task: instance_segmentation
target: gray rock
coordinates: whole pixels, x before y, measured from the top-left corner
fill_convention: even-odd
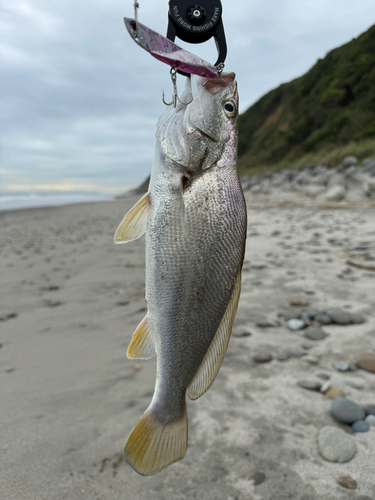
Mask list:
[[[321,428],[318,435],[318,449],[322,457],[331,462],[336,462],[343,463],[352,459],[356,452],[356,444],[354,438],[338,428],[331,426],[326,426]]]
[[[367,415],[365,419],[365,423],[366,421],[371,427],[375,427],[375,415],[370,415],[372,414],[368,415]]]
[[[319,373],[315,375],[317,376],[315,377],[317,377],[322,380],[328,380],[330,379],[330,375],[325,373]]]
[[[321,340],[323,339],[327,336],[325,332],[319,328],[317,327],[315,327],[311,326],[313,327],[308,327],[304,332],[304,336],[309,339],[312,340]]]
[[[307,308],[306,315],[310,318],[308,319],[313,319],[318,315],[326,314],[324,313],[326,312],[318,309],[313,308],[309,308],[308,310]]]
[[[358,158],[354,156],[346,156],[342,162],[343,167],[347,168],[354,165],[354,166],[358,164]]]
[[[351,313],[350,315],[351,323],[354,324],[361,324],[365,322],[365,321],[364,317],[359,314],[355,313]]]
[[[370,428],[370,424],[366,421],[364,420],[360,420],[355,422],[354,422],[351,427],[351,428],[355,433],[362,432],[368,432]]]
[[[365,407],[364,408],[365,414],[368,415],[375,415],[375,405],[369,405]]]
[[[259,363],[265,363],[271,361],[273,358],[272,354],[268,352],[259,352],[253,356],[253,360]]]
[[[304,355],[304,353],[303,353],[297,349],[287,346],[280,349],[279,349],[276,355],[276,359],[280,361],[284,361],[292,357],[300,357]]]
[[[330,318],[327,314],[318,314],[314,317],[314,321],[318,322],[321,324],[327,325],[332,323],[331,319]]]
[[[293,319],[288,320],[287,325],[290,330],[299,330],[304,328],[305,324],[305,322],[304,321],[300,319],[296,319],[292,318]]]
[[[314,379],[302,379],[297,381],[297,384],[301,387],[306,388],[304,389],[319,391],[322,385],[322,383],[321,382]]]
[[[345,362],[337,362],[332,364],[333,368],[337,371],[345,372],[350,370],[349,364]]]
[[[333,186],[326,191],[325,198],[329,201],[340,201],[344,199],[346,194],[346,190],[345,187],[338,185],[334,186]]]
[[[347,325],[351,323],[351,317],[350,313],[349,313],[339,310],[328,311],[328,315],[331,320],[332,323],[337,324],[343,325]]]
[[[233,336],[238,337],[247,337],[252,335],[252,331],[246,327],[237,327],[233,329],[232,334]]]
[[[365,413],[363,409],[358,405],[354,402],[344,397],[336,397],[332,402],[330,411],[333,416],[339,421],[344,423],[351,424],[358,420],[363,420],[365,417]]]

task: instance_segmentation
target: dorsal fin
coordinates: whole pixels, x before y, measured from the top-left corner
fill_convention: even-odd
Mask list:
[[[190,398],[194,400],[200,397],[210,386],[214,380],[221,366],[229,341],[232,328],[238,305],[241,287],[241,270],[237,277],[232,294],[221,322],[213,340],[196,374],[188,386],[187,393]]]
[[[151,202],[149,193],[146,193],[129,211],[124,217],[122,221],[118,227],[114,236],[114,241],[116,244],[121,243],[126,243],[140,238],[146,231],[149,212],[151,206]]]
[[[140,323],[135,331],[133,335],[127,351],[127,357],[130,359],[149,359],[155,355],[155,346],[153,337],[150,329],[148,320],[146,315]]]

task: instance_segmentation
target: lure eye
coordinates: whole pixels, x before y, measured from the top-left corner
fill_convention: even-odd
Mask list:
[[[224,110],[226,115],[230,118],[234,117],[236,113],[236,109],[234,104],[230,101],[228,101],[224,103]]]

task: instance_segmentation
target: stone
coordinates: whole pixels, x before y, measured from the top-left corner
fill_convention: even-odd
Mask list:
[[[364,432],[368,432],[370,428],[370,424],[366,421],[364,420],[360,420],[355,422],[354,422],[351,427],[351,428],[355,433]]]
[[[309,318],[310,319],[314,319],[317,315],[324,314],[326,312],[318,309],[313,308],[309,308],[306,312],[306,314]]]
[[[361,324],[365,322],[365,321],[364,317],[357,313],[351,313],[350,316],[352,325],[353,324]]]
[[[267,324],[269,323],[265,321],[260,321],[262,322],[257,322],[256,325],[257,327],[262,328],[267,328],[271,325]]]
[[[346,433],[342,430],[336,427],[330,426],[326,426],[321,428],[318,435],[318,449],[322,457],[331,462],[336,462],[343,463],[352,459],[356,452],[356,444],[354,438]]]
[[[236,337],[247,337],[252,335],[252,334],[251,330],[245,327],[237,327],[232,331],[232,335]]]
[[[292,357],[299,357],[303,356],[303,353],[297,349],[287,346],[279,349],[276,355],[276,359],[280,361],[284,361]]]
[[[345,372],[350,370],[349,365],[348,363],[344,362],[336,362],[332,364],[332,367],[337,371]]]
[[[370,414],[365,417],[365,422],[367,422],[371,427],[375,427],[375,415]]]
[[[365,417],[365,413],[363,409],[353,401],[344,397],[336,397],[332,402],[330,411],[333,416],[339,421],[344,423],[351,424],[359,420],[363,420]]]
[[[329,318],[330,318],[332,323],[342,325],[347,325],[351,323],[351,314],[340,310],[335,310],[333,311],[329,311],[328,314]]]
[[[346,191],[345,187],[344,187],[340,185],[334,185],[328,189],[325,195],[325,198],[330,201],[340,201],[344,199],[345,197]]]
[[[252,479],[255,486],[260,484],[263,483],[266,477],[266,476],[262,471],[258,471],[253,474],[252,473],[251,479]]]
[[[330,375],[325,373],[319,373],[315,375],[317,376],[315,377],[317,377],[322,380],[328,380],[330,379]]]
[[[342,475],[344,476],[339,476],[336,480],[337,483],[344,488],[354,490],[357,488],[357,482],[351,477],[347,475]]]
[[[287,325],[290,330],[299,330],[304,328],[305,324],[305,323],[303,320],[299,319],[295,319],[291,318],[293,319],[288,320]]]
[[[364,408],[365,414],[368,415],[375,415],[375,405],[369,405],[365,407]]]
[[[304,336],[309,339],[312,340],[321,340],[325,338],[327,336],[325,332],[321,329],[317,327],[311,326],[304,331]]]
[[[272,354],[268,352],[259,352],[253,356],[253,360],[257,362],[258,363],[265,363],[271,361],[273,358]]]
[[[297,384],[301,387],[306,388],[304,389],[319,391],[322,385],[323,384],[319,381],[312,379],[302,379],[297,381]]]
[[[358,363],[359,368],[370,372],[375,373],[375,354],[367,353],[361,353],[360,356]]]
[[[316,356],[312,355],[309,355],[304,358],[304,359],[306,362],[312,365],[317,365],[319,362],[319,358]]]
[[[294,298],[289,301],[290,306],[299,307],[304,307],[309,305],[308,301],[304,300],[306,299],[298,298]]]
[[[327,314],[318,314],[314,317],[314,321],[318,322],[321,324],[327,325],[332,323],[331,319],[330,318]]]
[[[363,380],[359,379],[347,379],[346,381],[345,379],[345,384],[348,385],[348,386],[358,390],[363,389],[365,386],[365,384]]]
[[[345,396],[345,394],[340,388],[336,387],[331,387],[324,393],[327,398],[335,400],[335,399],[340,397],[344,398]]]
[[[342,166],[345,168],[347,168],[351,166],[354,166],[358,164],[358,158],[354,156],[350,155],[344,158],[342,162]]]

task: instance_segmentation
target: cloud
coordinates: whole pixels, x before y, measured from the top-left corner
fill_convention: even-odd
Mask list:
[[[138,184],[149,174],[153,158],[155,125],[162,110],[161,91],[164,87],[167,97],[171,91],[168,67],[156,61],[134,44],[126,32],[122,18],[133,14],[133,1],[113,0],[64,0],[3,0],[0,26],[2,37],[1,119],[3,124],[0,178],[0,191],[15,186],[71,186],[75,185],[98,186],[110,190]],[[242,111],[267,91],[304,73],[318,58],[367,29],[371,19],[375,19],[375,2],[371,0],[258,0],[222,1],[228,46],[227,68],[237,73]],[[166,33],[168,3],[140,0],[139,20],[161,33]],[[194,46],[177,42],[209,61],[216,60],[216,44],[211,40],[205,44]],[[178,86],[182,89],[184,78],[178,77]]]

